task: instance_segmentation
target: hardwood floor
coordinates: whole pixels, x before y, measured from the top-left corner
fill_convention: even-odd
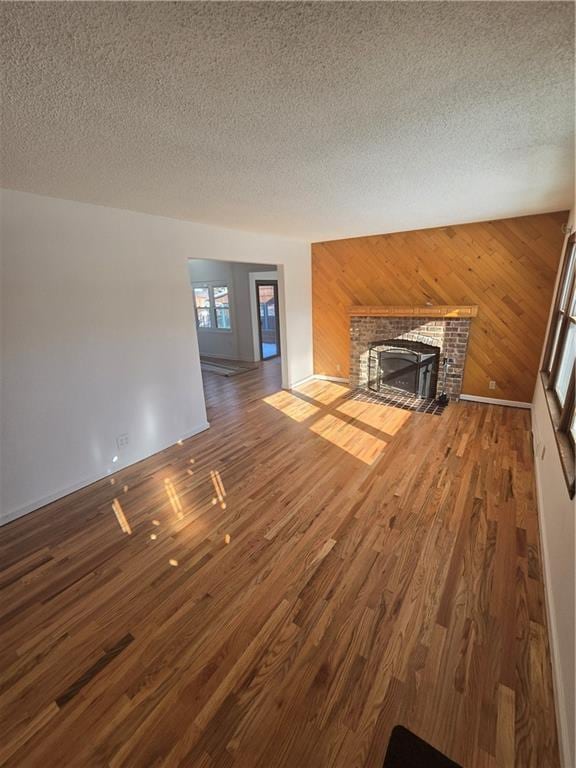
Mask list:
[[[392,726],[400,722],[467,768],[559,766],[532,471],[528,411],[468,403],[451,404],[440,417],[347,399],[345,386],[313,380],[294,392],[281,391],[278,361],[231,379],[205,373],[212,429],[0,529],[1,601],[0,765],[9,766],[162,766],[274,768],[381,768]]]

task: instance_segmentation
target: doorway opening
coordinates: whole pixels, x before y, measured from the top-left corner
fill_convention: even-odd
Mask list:
[[[188,258],[188,269],[201,370],[208,404],[207,385],[212,394],[222,395],[222,387],[228,382],[240,385],[251,380],[259,373],[281,387],[287,373],[284,357],[286,345],[279,335],[284,332],[282,292],[282,270],[278,265]]]
[[[277,280],[255,280],[258,322],[260,358],[264,360],[279,356],[280,352],[278,285]]]

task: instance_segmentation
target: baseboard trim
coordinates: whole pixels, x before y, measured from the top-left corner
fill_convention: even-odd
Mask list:
[[[0,514],[0,527],[35,511],[36,511],[49,504],[86,487],[107,477],[112,477],[115,473],[104,472],[81,480],[68,486],[51,493],[41,498],[12,510]],[[170,442],[150,454],[144,455],[127,464],[121,464],[115,467],[115,472],[134,465],[176,444],[176,442]],[[211,425],[206,420],[178,439],[184,440],[188,439],[208,429]]]
[[[317,374],[313,374],[303,379],[293,383],[291,383],[289,389],[293,389],[310,381],[317,380],[328,381],[348,384],[349,380],[345,378]]]
[[[520,408],[525,409],[531,409],[531,403],[493,398],[471,395],[461,394],[460,399],[462,400],[490,404]]]
[[[543,501],[540,478],[540,465],[536,455],[536,441],[541,439],[537,433],[538,429],[537,422],[532,413],[532,437],[534,453],[534,470],[536,490],[537,515],[543,565],[544,599],[546,613],[553,681],[553,688],[560,755],[561,764],[562,768],[571,768],[570,755],[571,751],[569,741],[568,719],[566,711],[562,673],[556,628],[556,615],[553,601],[549,599],[548,586],[551,582],[549,570],[549,553],[543,509]]]
[[[314,374],[314,378],[318,380],[333,381],[333,382],[344,383],[349,384],[349,379],[342,377],[338,377],[318,374]]]
[[[314,379],[314,375],[311,375],[295,382],[291,382],[288,388],[288,389],[292,389],[302,385]]]

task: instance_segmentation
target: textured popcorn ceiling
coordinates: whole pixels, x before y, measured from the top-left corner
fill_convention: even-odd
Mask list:
[[[570,205],[573,171],[573,5],[561,2],[143,3],[0,3],[3,85],[1,186],[227,226],[317,240],[562,209]]]

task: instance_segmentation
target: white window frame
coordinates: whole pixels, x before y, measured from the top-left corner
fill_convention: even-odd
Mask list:
[[[196,326],[198,331],[204,333],[220,333],[229,334],[233,332],[232,301],[231,289],[229,283],[225,280],[215,280],[211,281],[193,282],[192,289]],[[217,326],[216,308],[214,294],[214,288],[219,288],[226,287],[228,291],[228,306],[230,322],[230,328],[221,328]],[[207,328],[199,325],[198,315],[195,298],[195,288],[207,289],[209,293],[209,298],[210,302],[209,311],[211,326]]]
[[[576,317],[573,313],[576,303],[576,233],[573,233],[567,240],[546,344],[542,374],[550,414],[562,465],[570,496],[574,498],[576,469],[575,464],[575,443],[572,428],[575,417],[576,383],[575,347],[572,334],[576,325]],[[561,399],[558,388],[559,373],[568,365],[569,376],[564,400]]]

